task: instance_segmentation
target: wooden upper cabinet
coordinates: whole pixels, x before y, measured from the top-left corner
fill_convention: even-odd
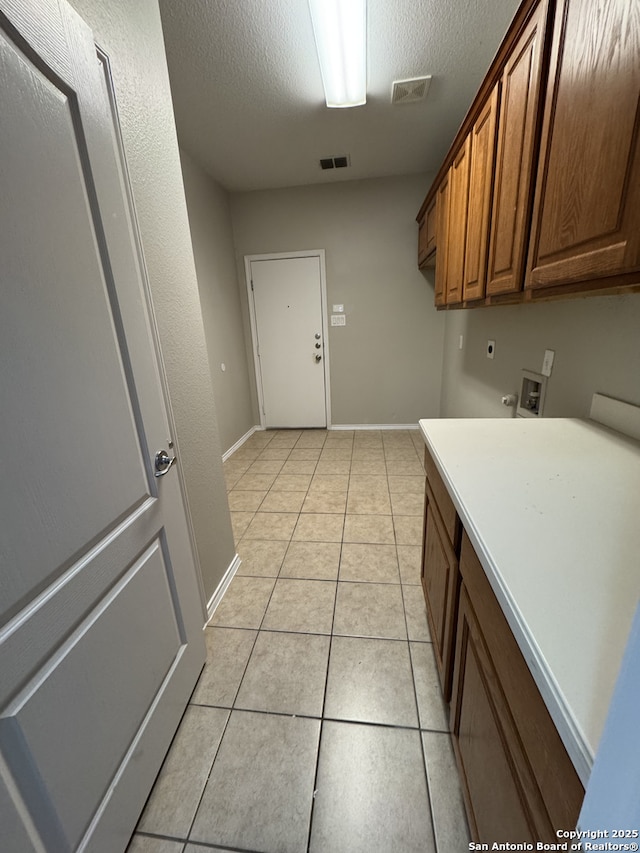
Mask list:
[[[436,249],[436,238],[437,234],[436,227],[436,197],[434,197],[419,223],[418,254],[418,264],[421,268],[432,264],[432,257]]]
[[[539,111],[547,10],[547,0],[542,0],[534,8],[520,36],[507,59],[502,76],[494,191],[491,222],[488,274],[486,291],[488,295],[515,292],[521,290],[523,282],[531,206]]]
[[[499,83],[492,92],[473,127],[471,134],[471,152],[464,274],[463,295],[464,301],[483,298],[485,294],[489,227],[494,173],[495,144],[499,95]]]
[[[446,303],[447,281],[447,258],[449,212],[450,188],[450,169],[442,179],[436,194],[436,243],[441,247],[439,252],[436,252],[435,281],[435,306],[441,306]]]
[[[542,135],[526,287],[539,288],[575,282],[595,281],[602,286],[624,284],[630,279],[640,283],[640,81],[640,14],[637,2],[603,2],[599,0],[560,0],[557,8]]]
[[[461,303],[463,294],[463,284],[468,203],[470,164],[470,138],[468,135],[453,161],[450,172],[449,222],[447,248],[447,275],[446,304]]]

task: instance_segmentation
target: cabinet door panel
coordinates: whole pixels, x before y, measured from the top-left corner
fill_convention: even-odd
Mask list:
[[[447,594],[450,581],[450,566],[434,520],[434,513],[432,505],[428,505],[426,519],[425,557],[423,567],[423,580],[428,610],[431,617],[434,643],[439,663],[442,663],[445,628]]]
[[[435,305],[440,306],[446,304],[446,297],[448,273],[447,269],[448,261],[448,254],[447,250],[449,234],[450,170],[443,179],[437,191],[436,212],[436,228],[437,234],[436,241],[440,248],[436,255],[435,280]]]
[[[426,216],[419,222],[418,239],[418,266],[422,267],[427,257],[426,242],[427,244]]]
[[[437,235],[436,212],[436,200],[434,199],[427,210],[426,215],[426,248],[427,256],[431,254],[436,248]]]
[[[472,130],[471,137],[471,156],[466,244],[463,295],[465,300],[484,298],[485,293],[491,198],[493,186],[495,149],[496,122],[498,107],[499,83],[494,89]]]
[[[640,270],[640,8],[637,3],[563,0],[557,12],[533,217],[533,235],[528,266],[527,287],[540,287],[589,280]]]
[[[455,553],[459,555],[461,531],[461,524],[454,505],[432,457],[427,448],[425,448],[424,460],[428,486],[434,497],[439,511],[439,515],[441,519],[450,543]]]
[[[421,579],[425,598],[427,613],[444,700],[450,700],[453,671],[453,659],[460,578],[457,554],[453,550],[445,532],[432,491],[427,487],[426,492],[426,507]]]
[[[494,193],[491,225],[487,295],[521,290],[524,273],[528,225],[531,207],[534,156],[536,148],[546,13],[547,3],[540,3],[532,15],[506,64],[502,79],[502,85]]]
[[[435,196],[433,200],[419,223],[418,244],[418,266],[421,268],[429,266],[432,255],[436,248],[436,200]]]
[[[527,842],[538,841],[532,820],[525,803],[525,798],[506,743],[517,737],[514,729],[505,733],[504,726],[505,708],[496,708],[496,703],[505,704],[481,637],[480,631],[463,584],[461,592],[456,660],[456,670],[452,708],[452,729],[461,770],[470,826],[474,838],[484,842]]]
[[[461,149],[455,158],[451,167],[450,192],[450,206],[447,251],[448,258],[447,265],[447,281],[446,304],[454,304],[462,301],[464,268],[464,259],[467,219],[470,163],[470,140],[468,136]]]

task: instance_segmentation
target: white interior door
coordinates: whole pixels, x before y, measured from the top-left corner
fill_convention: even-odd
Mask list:
[[[153,462],[156,451],[173,452],[157,362],[112,109],[91,32],[63,0],[0,0],[0,276],[1,280],[0,347],[0,843],[3,853],[86,850],[109,853],[124,850],[204,661],[203,607],[176,465],[157,478]]]
[[[325,427],[327,423],[325,364],[326,359],[320,257],[313,256],[250,260],[250,276],[254,309],[258,379],[261,385],[264,426],[269,427]]]

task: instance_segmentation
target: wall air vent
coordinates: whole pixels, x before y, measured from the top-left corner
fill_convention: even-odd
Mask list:
[[[350,160],[349,155],[342,155],[340,156],[335,156],[327,158],[322,158],[319,162],[322,170],[344,168],[348,167],[350,164]]]
[[[431,76],[425,76],[410,79],[394,81],[392,85],[391,102],[393,104],[407,103],[420,101],[426,98],[431,81]]]

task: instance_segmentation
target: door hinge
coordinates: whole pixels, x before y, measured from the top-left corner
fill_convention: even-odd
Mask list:
[[[251,281],[251,290],[253,293],[254,289],[254,284],[252,279]]]

